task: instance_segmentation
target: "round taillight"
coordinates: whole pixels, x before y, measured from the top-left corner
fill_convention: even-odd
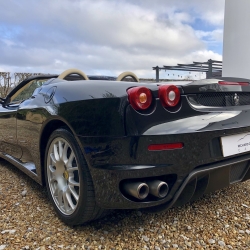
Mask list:
[[[128,96],[129,101],[132,107],[136,110],[144,110],[150,107],[150,106],[152,102],[152,95],[151,91],[148,88],[144,87],[135,87],[127,90]]]
[[[163,85],[159,87],[159,97],[161,102],[164,107],[174,107],[179,103],[180,99],[180,92],[178,88],[176,86],[172,85]]]

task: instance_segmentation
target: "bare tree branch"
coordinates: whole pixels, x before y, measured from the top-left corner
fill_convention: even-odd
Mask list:
[[[10,72],[0,72],[0,97],[4,98],[5,97],[6,97],[9,92],[21,82],[27,78],[31,76],[39,75],[43,75],[40,73],[15,73],[11,76]]]

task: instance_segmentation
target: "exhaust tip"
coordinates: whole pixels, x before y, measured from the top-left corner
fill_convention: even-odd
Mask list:
[[[142,182],[125,182],[123,186],[123,190],[128,194],[140,200],[142,200],[146,198],[148,196],[149,192],[149,188],[147,184]]]
[[[149,192],[149,188],[147,184],[143,183],[141,183],[138,187],[137,192],[138,190],[138,198],[142,200],[143,199],[144,199],[148,196]]]
[[[150,181],[147,183],[149,187],[149,193],[155,196],[155,197],[162,198],[166,197],[169,191],[169,187],[167,183],[163,181],[157,180],[152,180],[154,181]]]
[[[163,198],[166,197],[169,191],[169,187],[168,187],[167,183],[163,182],[159,185],[158,190],[158,196],[159,198]]]

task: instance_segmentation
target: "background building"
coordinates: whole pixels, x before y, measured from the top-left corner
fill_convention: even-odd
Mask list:
[[[225,19],[224,28],[223,51],[223,67],[222,76],[230,76],[246,78],[250,78],[250,27],[249,29],[250,21],[250,0],[225,0]]]

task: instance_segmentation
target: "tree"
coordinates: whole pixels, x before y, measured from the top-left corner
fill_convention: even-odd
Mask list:
[[[41,75],[41,73],[15,73],[11,76],[10,72],[0,72],[0,97],[2,97],[2,98],[6,97],[9,92],[21,82],[27,78],[34,75]]]

